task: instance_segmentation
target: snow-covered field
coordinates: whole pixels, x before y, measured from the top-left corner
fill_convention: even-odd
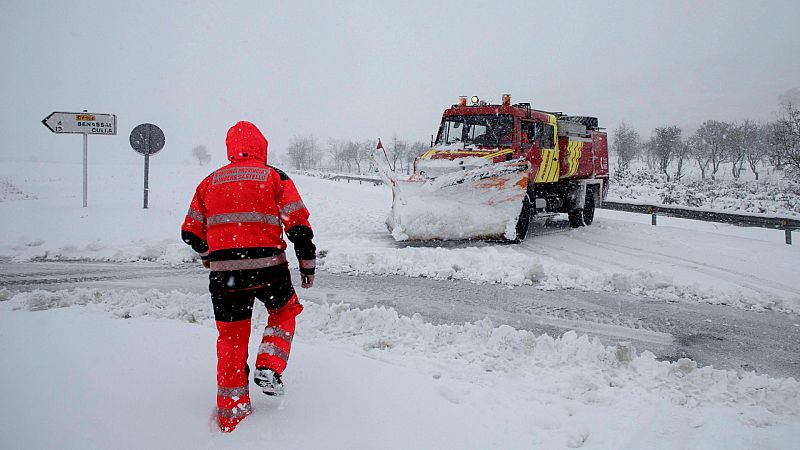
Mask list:
[[[184,292],[91,290],[0,292],[1,395],[11,403],[0,414],[0,448],[194,448],[199,447],[376,448],[793,448],[800,439],[800,385],[797,381],[696,367],[692,361],[660,362],[647,352],[637,353],[625,345],[607,346],[571,332],[559,337],[541,336],[484,321],[468,324],[435,325],[382,308],[359,310],[344,304],[313,304],[300,316],[295,350],[286,377],[290,392],[281,400],[255,397],[255,412],[231,435],[217,434],[210,423],[214,389],[214,331],[209,296]],[[800,284],[793,272],[800,262],[797,247],[784,245],[781,232],[663,219],[657,228],[648,225],[649,217],[600,210],[594,226],[572,231],[564,221],[538,227],[522,245],[471,243],[420,245],[394,242],[383,225],[391,200],[387,187],[329,181],[300,175],[293,177],[311,211],[322,271],[345,273],[396,274],[507,285],[531,284],[543,289],[583,289],[637,294],[647,301],[707,302],[800,313]],[[20,261],[37,258],[56,259],[151,260],[171,264],[194,260],[192,252],[179,239],[179,227],[195,186],[209,167],[152,165],[150,209],[142,210],[141,166],[90,165],[89,208],[81,208],[81,165],[46,163],[5,163],[0,170],[6,192],[0,199],[0,256]],[[254,322],[264,322],[262,309]]]
[[[674,205],[748,214],[752,213],[776,215],[782,217],[800,217],[800,182],[785,180],[777,177],[760,181],[749,179],[729,180],[723,172],[717,181],[699,179],[699,175],[695,174],[695,178],[688,178],[679,182],[667,181],[664,175],[641,169],[613,173],[607,200],[630,201],[644,203]]]
[[[625,345],[607,347],[571,332],[556,339],[485,322],[437,327],[383,308],[356,310],[341,304],[308,304],[300,320],[291,363],[286,375],[289,391],[282,400],[254,395],[254,413],[229,436],[213,430],[214,340],[213,315],[207,295],[78,289],[73,291],[1,293],[0,338],[6,344],[0,357],[4,368],[0,390],[7,404],[0,416],[0,440],[5,448],[462,448],[792,448],[800,436],[800,384],[792,379],[778,379],[697,367],[692,361],[658,362],[648,351],[638,355]],[[256,321],[263,323],[264,310],[259,308]]]

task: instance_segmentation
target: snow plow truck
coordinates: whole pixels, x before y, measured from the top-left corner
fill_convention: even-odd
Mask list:
[[[531,220],[547,219],[559,213],[567,213],[571,227],[589,225],[593,222],[595,208],[601,205],[608,188],[608,158],[607,135],[595,117],[568,115],[534,109],[529,103],[511,103],[510,95],[503,95],[501,104],[489,104],[473,96],[469,105],[466,96],[444,111],[437,135],[429,150],[415,159],[412,174],[403,178],[392,170],[380,143],[372,158],[383,181],[392,188],[393,206],[385,224],[396,240],[457,240],[476,239],[518,242],[524,240]]]

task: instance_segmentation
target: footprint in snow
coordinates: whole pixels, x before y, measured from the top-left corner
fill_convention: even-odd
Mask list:
[[[438,387],[438,393],[445,399],[450,402],[454,404],[460,404],[462,400],[461,401],[461,396],[452,389],[445,385],[443,385]]]

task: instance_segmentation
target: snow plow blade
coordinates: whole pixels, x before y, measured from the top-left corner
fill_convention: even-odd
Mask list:
[[[528,183],[528,162],[523,159],[491,164],[462,171],[457,159],[452,161],[456,171],[443,174],[434,179],[426,179],[423,175],[416,174],[405,180],[399,179],[386,162],[373,157],[383,181],[392,188],[393,200],[392,209],[386,221],[386,225],[394,238],[399,241],[412,240],[460,240],[473,239],[496,240],[516,240],[516,225],[522,209]]]

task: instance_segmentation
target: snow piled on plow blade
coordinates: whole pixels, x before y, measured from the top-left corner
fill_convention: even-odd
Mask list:
[[[516,239],[516,225],[521,209],[527,186],[528,163],[522,159],[502,163],[492,164],[469,170],[461,170],[443,175],[433,180],[398,180],[391,171],[381,175],[393,191],[393,203],[391,212],[385,223],[397,241],[409,240]]]

